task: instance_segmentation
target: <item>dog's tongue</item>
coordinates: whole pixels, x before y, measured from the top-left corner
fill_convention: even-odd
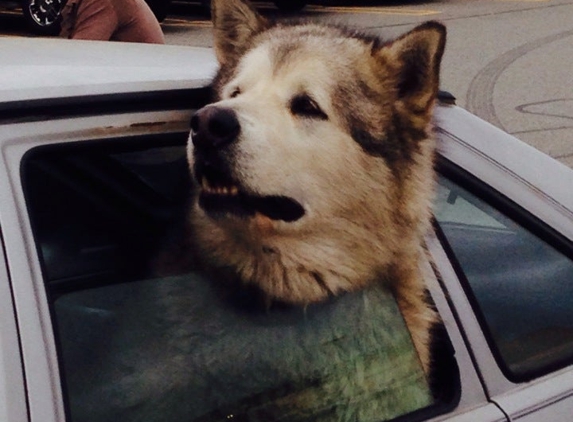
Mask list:
[[[257,213],[259,213],[273,220],[282,220],[288,222],[292,222],[301,218],[304,214],[304,209],[299,203],[289,198],[281,196],[266,196],[262,197],[256,197],[251,199],[251,204]]]
[[[283,196],[253,196],[242,193],[233,195],[216,193],[204,193],[199,196],[199,205],[207,212],[217,218],[221,218],[228,214],[246,218],[258,218],[263,227],[269,224],[273,221],[281,220],[287,222],[293,222],[299,219],[304,215],[305,211],[301,204],[294,200]]]

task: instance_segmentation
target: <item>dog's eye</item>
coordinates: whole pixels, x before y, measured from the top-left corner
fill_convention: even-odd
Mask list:
[[[329,117],[323,112],[315,101],[307,95],[302,94],[297,96],[292,99],[290,105],[290,109],[293,115],[305,117],[315,118],[325,120]]]
[[[236,87],[238,88],[236,88],[231,92],[230,97],[230,98],[234,98],[238,96],[241,92],[240,88]]]

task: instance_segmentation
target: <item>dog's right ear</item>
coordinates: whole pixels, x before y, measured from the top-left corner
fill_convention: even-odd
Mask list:
[[[211,13],[214,30],[214,47],[217,58],[220,64],[224,65],[235,62],[248,48],[250,39],[257,33],[266,28],[267,22],[247,0],[212,0],[211,5]]]

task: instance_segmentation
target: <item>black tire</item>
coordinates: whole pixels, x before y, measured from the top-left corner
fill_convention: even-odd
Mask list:
[[[166,18],[170,8],[171,0],[145,0],[159,22],[162,22]]]
[[[304,8],[307,2],[308,1],[302,0],[274,0],[274,3],[278,9],[283,10],[281,11],[294,12],[299,11]]]
[[[32,32],[39,35],[55,35],[59,33],[60,27],[60,15],[64,5],[64,0],[22,0],[22,10],[27,25]]]

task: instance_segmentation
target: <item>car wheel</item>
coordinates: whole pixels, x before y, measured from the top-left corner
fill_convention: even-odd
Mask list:
[[[60,15],[65,2],[64,0],[22,0],[22,9],[24,17],[29,28],[35,33],[41,35],[54,35],[58,33],[60,28]]]
[[[283,11],[287,11],[292,12],[301,10],[306,5],[307,1],[303,0],[274,0],[274,4],[275,4],[277,8]]]

